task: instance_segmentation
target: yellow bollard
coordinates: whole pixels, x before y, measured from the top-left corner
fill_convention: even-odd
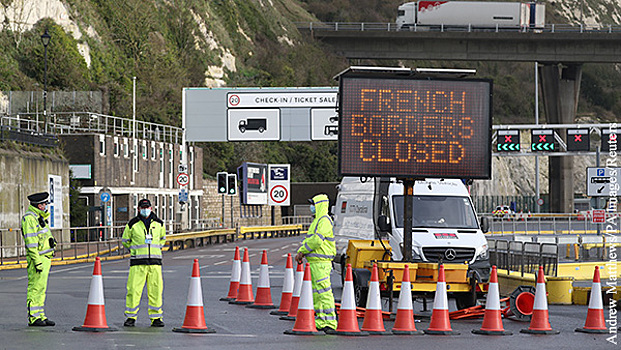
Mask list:
[[[573,244],[574,248],[575,260],[578,261],[579,259],[579,244],[575,243],[577,244]]]

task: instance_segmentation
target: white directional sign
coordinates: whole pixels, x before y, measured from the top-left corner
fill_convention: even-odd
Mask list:
[[[51,228],[63,228],[63,222],[62,220],[63,216],[63,204],[62,181],[62,176],[48,174],[49,189],[48,190],[50,196],[49,201],[48,209],[50,213],[49,223]]]
[[[338,140],[338,114],[335,108],[313,108],[311,111],[311,140]]]
[[[229,109],[228,114],[228,141],[278,141],[280,138],[280,113],[279,109]]]
[[[619,196],[619,187],[621,184],[621,168],[595,167],[589,167],[587,170],[587,195],[597,197],[607,197],[612,195],[610,191],[616,192],[615,196]]]
[[[269,188],[268,193],[268,204],[274,206],[290,206],[290,164],[269,164],[268,169],[269,178],[268,185]]]

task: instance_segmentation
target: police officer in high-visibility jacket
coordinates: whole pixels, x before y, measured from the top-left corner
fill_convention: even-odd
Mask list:
[[[146,282],[148,294],[148,311],[152,327],[163,327],[163,282],[161,266],[162,262],[162,254],[161,249],[165,243],[165,230],[163,222],[152,211],[151,202],[147,199],[141,199],[138,204],[139,215],[130,220],[126,226],[122,238],[123,245],[131,251],[130,266],[127,287],[125,315],[127,318],[123,326],[134,327],[138,315],[140,300]]]
[[[309,228],[308,233],[302,245],[298,250],[296,257],[298,263],[302,262],[303,256],[309,261],[311,272],[316,328],[321,331],[328,332],[337,328],[337,323],[334,297],[331,288],[330,274],[332,267],[331,261],[334,259],[336,252],[332,220],[328,214],[329,202],[327,195],[323,194],[318,194],[308,201],[311,203],[310,208],[315,217]]]
[[[27,197],[30,202],[28,209],[22,219],[22,232],[26,248],[27,256],[27,271],[28,275],[27,300],[27,305],[29,326],[43,327],[44,326],[54,326],[56,323],[48,319],[45,314],[44,309],[49,272],[51,267],[51,258],[53,255],[56,242],[51,233],[47,219],[51,216],[46,207],[49,203],[49,194],[45,192],[30,195]]]

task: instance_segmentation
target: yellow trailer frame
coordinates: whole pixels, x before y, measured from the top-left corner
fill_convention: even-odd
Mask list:
[[[377,263],[380,288],[383,295],[390,295],[401,290],[402,279],[406,264],[409,269],[412,293],[418,292],[422,294],[435,292],[438,279],[439,263],[431,263],[401,262],[387,260],[390,256],[391,248],[387,241],[373,240],[350,240],[347,249],[345,263],[351,264],[353,269],[364,269],[372,271],[373,265]],[[467,262],[462,263],[443,263],[448,293],[483,293],[487,292],[488,283],[472,281],[468,274],[469,267]]]

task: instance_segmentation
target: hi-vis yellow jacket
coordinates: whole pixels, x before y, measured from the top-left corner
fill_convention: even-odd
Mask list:
[[[54,252],[54,248],[51,244],[52,241],[54,246],[56,245],[48,224],[45,220],[49,218],[50,214],[49,212],[44,212],[35,207],[30,205],[22,220],[22,235],[23,233],[27,254],[27,258],[34,261],[35,266],[41,264],[41,256],[51,257]]]
[[[329,200],[325,194],[321,194],[312,198],[315,208],[315,218],[309,228],[308,233],[302,245],[297,251],[303,253],[309,262],[320,261],[332,261],[336,254],[335,241],[333,233],[333,224],[332,220],[328,214]]]
[[[122,237],[122,244],[131,251],[130,265],[161,265],[162,253],[161,248],[165,246],[166,235],[163,221],[157,217],[153,212],[149,217],[143,220],[139,215],[129,221],[124,230]]]

